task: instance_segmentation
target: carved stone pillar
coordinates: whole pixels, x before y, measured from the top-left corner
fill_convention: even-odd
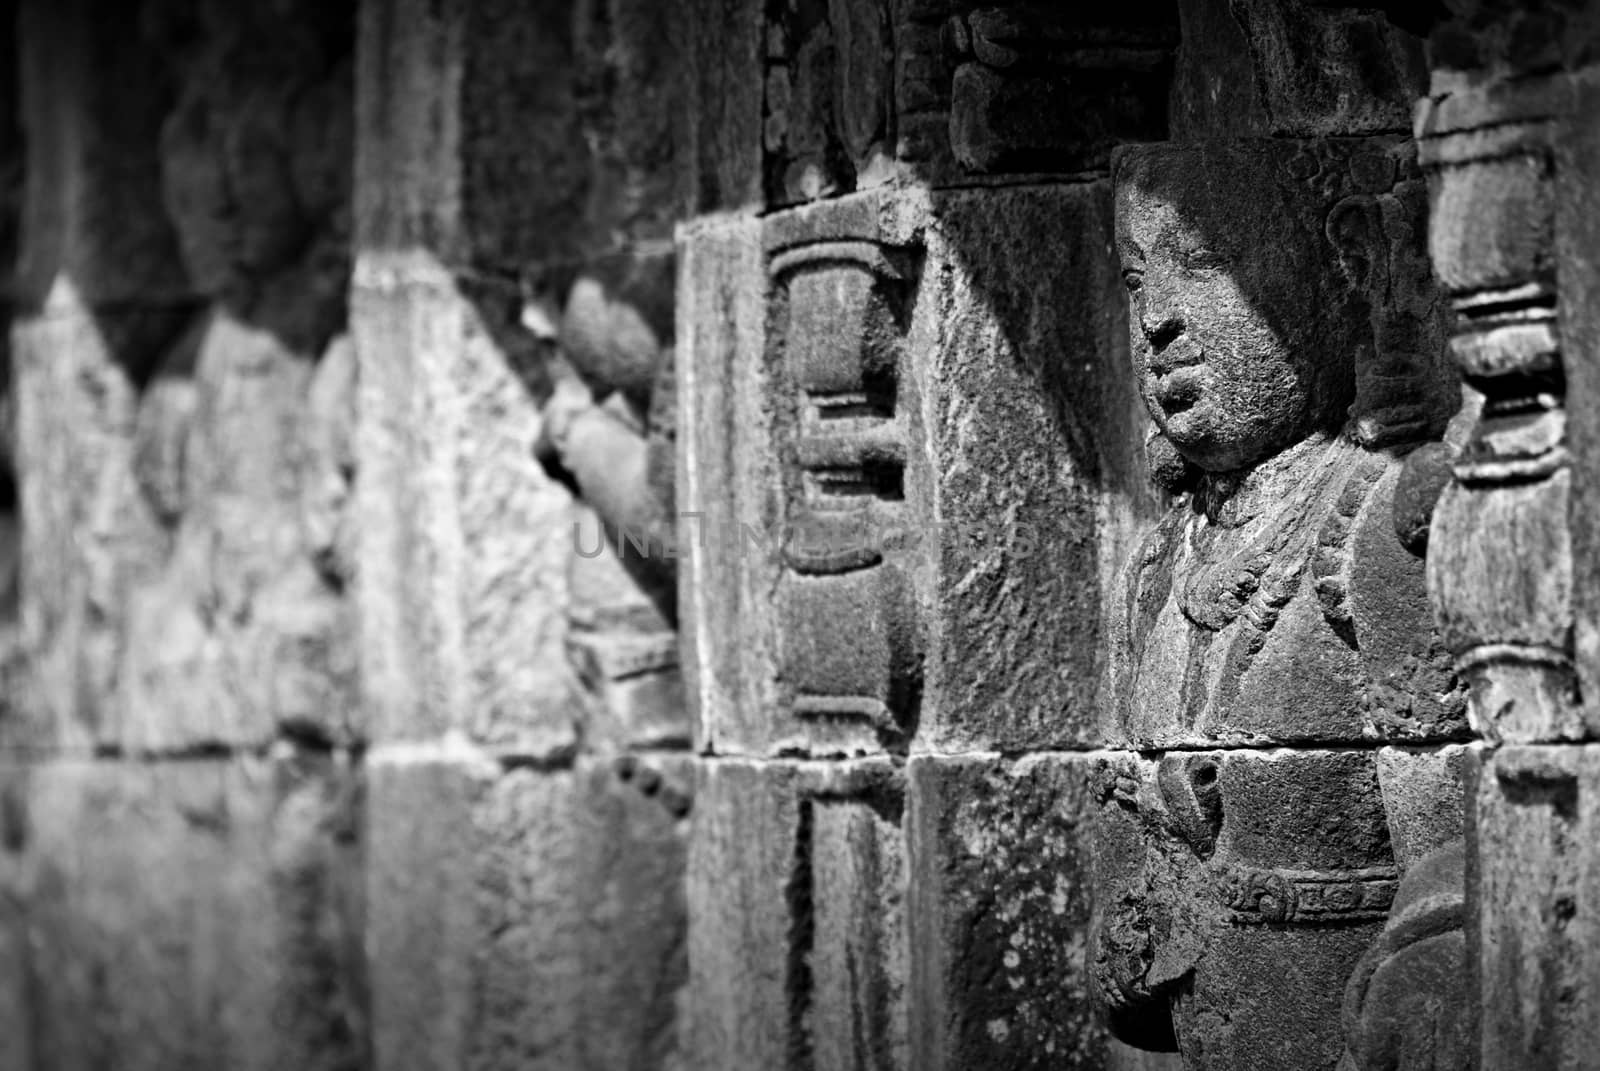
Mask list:
[[[1471,689],[1471,724],[1485,742],[1474,780],[1467,850],[1467,957],[1477,1008],[1476,1064],[1485,1071],[1525,1067],[1576,1068],[1591,1065],[1600,1037],[1595,1011],[1600,962],[1595,955],[1594,795],[1600,756],[1593,744],[1600,726],[1594,702],[1593,583],[1594,386],[1589,358],[1595,336],[1594,185],[1600,175],[1593,124],[1600,97],[1600,73],[1593,65],[1600,40],[1600,11],[1593,5],[1499,5],[1465,2],[1450,5],[1455,18],[1437,28],[1430,43],[1432,89],[1416,110],[1416,131],[1431,190],[1430,242],[1434,264],[1457,312],[1450,349],[1471,392],[1429,540],[1429,580],[1441,631]]]

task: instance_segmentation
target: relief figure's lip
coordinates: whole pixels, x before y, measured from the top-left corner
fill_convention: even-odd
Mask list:
[[[1165,376],[1177,369],[1203,364],[1206,358],[1206,353],[1203,347],[1185,336],[1174,340],[1158,352],[1151,354],[1148,363],[1150,372],[1157,376]]]

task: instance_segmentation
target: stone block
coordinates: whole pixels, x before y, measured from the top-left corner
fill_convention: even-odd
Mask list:
[[[720,758],[699,763],[688,882],[690,910],[688,1064],[711,1071],[784,1066],[797,1059],[820,1069],[913,1068],[908,1012],[912,991],[906,924],[906,856],[902,832],[903,780],[896,767],[881,759],[849,764],[777,763]]]
[[[116,338],[105,317],[95,318],[63,290],[59,302],[41,315],[25,317],[12,324],[16,459],[21,513],[26,517],[21,546],[21,607],[23,638],[30,663],[29,735],[37,746],[83,751],[116,741],[118,665],[126,633],[128,594],[137,581],[155,575],[167,553],[168,537],[134,478],[134,425],[138,402],[136,387],[115,355]]]
[[[1104,186],[1091,184],[936,195],[864,194],[746,221],[703,223],[683,234],[682,511],[704,536],[690,545],[684,595],[702,743],[724,754],[863,754],[908,748],[1035,747],[1092,742],[1102,595],[1152,500],[1137,449],[1144,419],[1122,371],[1126,344],[1114,265],[1105,254],[1110,199]],[[1040,286],[1076,298],[1056,304],[1035,299]],[[1041,233],[1050,236],[1048,259],[1029,256]],[[742,638],[737,646],[715,642],[730,629]]]
[[[519,755],[547,756],[571,748],[576,738],[570,677],[564,649],[567,564],[573,549],[571,496],[542,471],[532,452],[540,430],[539,412],[498,329],[508,311],[503,301],[469,300],[439,263],[422,258],[370,258],[363,262],[353,302],[353,338],[359,363],[356,512],[360,518],[359,597],[367,713],[375,740],[424,739],[453,727]]]
[[[1182,1051],[1185,1066],[1226,1068],[1333,1067],[1346,1047],[1341,1012],[1347,980],[1383,927],[1400,885],[1376,754],[1371,749],[1231,749],[1146,755],[1106,752],[1095,796],[1100,805],[1095,860],[1094,972],[1119,1036],[1141,1048]]]
[[[759,539],[744,540],[746,522],[759,537],[759,519],[765,509],[747,496],[772,486],[776,478],[758,406],[759,385],[751,385],[761,344],[765,311],[759,220],[753,217],[707,217],[678,229],[678,435],[677,504],[684,555],[678,574],[683,665],[697,747],[712,745],[723,751],[754,732],[744,701],[752,671],[745,667],[772,641],[745,627],[750,595],[742,580],[748,555],[765,553]]]
[[[997,175],[1103,171],[1111,147],[1119,141],[1159,139],[1165,133],[1168,84],[1177,32],[1175,5],[1158,4],[1122,11],[1018,3],[926,2],[793,5],[770,11],[766,26],[764,165],[767,204],[796,204],[908,181],[934,186],[959,185]]]
[[[670,24],[668,38],[686,76],[677,161],[680,203],[686,215],[756,209],[763,203],[762,164],[766,24],[762,7],[740,0],[691,1],[680,4]]]
[[[17,964],[29,974],[33,1066],[71,1071],[102,1067],[172,1071],[221,1067],[343,1069],[365,1062],[365,976],[360,948],[361,918],[358,776],[346,763],[328,756],[285,752],[265,760],[190,760],[147,765],[62,761],[6,772],[5,902],[19,906],[27,944]]]
[[[145,394],[132,447],[145,508],[171,528],[170,557],[126,593],[127,626],[120,647],[117,743],[129,753],[168,753],[220,746],[263,747],[285,731],[348,745],[359,735],[350,601],[342,595],[342,580],[318,569],[320,550],[307,538],[302,506],[309,483],[327,476],[311,459],[311,396],[315,370],[270,331],[235,319],[220,308],[196,331],[193,375],[158,379],[162,388]],[[191,397],[172,401],[181,389]]]
[[[1428,748],[1387,747],[1378,751],[1378,777],[1389,827],[1396,866],[1403,877],[1414,863],[1465,835],[1469,767],[1478,761],[1473,749],[1463,744]]]
[[[1111,1060],[1111,1039],[1101,1019],[1091,967],[1089,933],[1093,866],[1096,758],[1056,754],[1022,758],[917,756],[908,763],[909,807],[906,825],[910,866],[909,923],[916,997],[912,1012],[913,1066],[920,1069],[1102,1068]]]
[[[1159,3],[1133,8],[1069,8],[1015,3],[977,6],[961,3],[944,28],[945,63],[950,70],[948,92],[950,150],[960,170],[980,174],[1028,172],[1082,173],[1105,170],[1111,149],[1118,143],[1161,139],[1165,136],[1173,55],[1178,43],[1178,4]]]
[[[529,256],[570,254],[577,248],[588,163],[574,98],[568,87],[573,74],[571,5],[547,0],[538,3],[388,0],[362,6],[357,49],[355,212],[357,245],[361,250],[426,251],[453,267],[491,267],[515,271]]]
[[[22,124],[28,159],[17,274],[19,304],[36,309],[44,305],[55,288],[68,285],[86,307],[103,309],[143,304],[156,310],[189,300],[191,293],[162,201],[160,136],[170,90],[157,47],[141,33],[138,9],[103,10],[91,0],[19,4],[17,32]],[[131,367],[147,372],[149,352],[141,348],[122,352]]]
[[[1326,137],[1400,132],[1407,128],[1412,104],[1428,90],[1427,68],[1422,49],[1423,19],[1407,19],[1403,5],[1383,8],[1309,2],[1180,0],[1183,35],[1175,79],[1172,134],[1175,139],[1265,136]]]
[[[1474,781],[1475,809],[1468,844],[1468,955],[1481,999],[1478,1011],[1482,1047],[1477,1065],[1487,1071],[1507,1071],[1518,1067],[1578,1068],[1587,1066],[1600,1043],[1600,1020],[1592,1005],[1600,988],[1600,929],[1595,921],[1600,872],[1593,849],[1600,815],[1600,749],[1593,746],[1507,746],[1486,755]]]
[[[1141,446],[1148,420],[1129,380],[1125,301],[1107,245],[1111,224],[1110,187],[1092,184],[942,194],[935,200],[926,291],[915,315],[924,326],[916,358],[927,402],[932,508],[920,518],[930,568],[928,660],[919,744],[936,751],[1091,746],[1099,740],[1095,712],[1104,648],[1103,603],[1145,517],[1153,516],[1157,499],[1145,476]]]
[[[12,889],[12,871],[17,862],[12,858],[0,859],[0,887],[5,888],[0,894],[0,957],[4,966],[0,968],[0,1066],[25,1071],[31,1071],[37,1066],[32,1057],[32,1014],[34,983],[31,975],[25,898]],[[10,790],[8,782],[20,775],[10,770],[0,772],[0,791]]]
[[[371,971],[374,1054],[378,1066],[407,1069],[594,1068],[667,1068],[678,1050],[676,1012],[686,972],[682,873],[691,789],[687,757],[587,763],[568,770],[504,769],[463,747],[453,751],[379,751],[371,757],[367,889],[371,906],[366,944]]]

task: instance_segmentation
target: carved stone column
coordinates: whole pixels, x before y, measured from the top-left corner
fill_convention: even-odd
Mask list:
[[[1593,124],[1600,101],[1600,73],[1593,65],[1600,36],[1600,11],[1593,5],[1498,5],[1460,2],[1430,42],[1433,85],[1416,113],[1416,131],[1431,190],[1430,242],[1435,268],[1456,310],[1451,350],[1471,391],[1447,485],[1437,503],[1429,545],[1429,579],[1441,630],[1471,688],[1470,716],[1485,745],[1475,780],[1466,864],[1468,959],[1479,1014],[1475,1065],[1487,1071],[1525,1067],[1576,1068],[1591,1065],[1600,1037],[1595,1011],[1600,973],[1593,853],[1599,722],[1594,699],[1593,491],[1596,467],[1593,434],[1596,399],[1589,356],[1595,336],[1595,183],[1600,175]]]

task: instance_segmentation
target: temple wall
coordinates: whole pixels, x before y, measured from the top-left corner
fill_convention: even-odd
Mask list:
[[[243,6],[215,0],[0,0],[0,300],[0,1069],[763,1069],[1583,1068],[1600,978],[1590,800],[1597,778],[1594,372],[1599,7],[1581,2],[1408,4],[1185,0],[1120,8],[965,0],[298,0]],[[1234,349],[1290,369],[1223,394],[1210,438],[1184,435],[1204,399],[1170,364],[1223,364]]]

